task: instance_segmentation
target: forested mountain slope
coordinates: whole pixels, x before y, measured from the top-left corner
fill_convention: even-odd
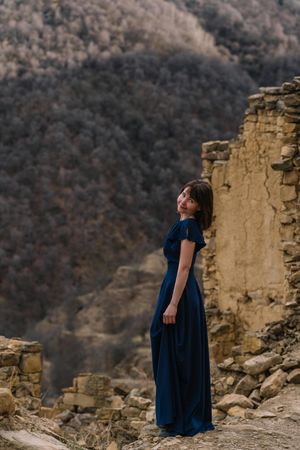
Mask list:
[[[163,53],[174,51],[190,51],[203,55],[218,55],[219,53],[214,44],[214,37],[209,33],[204,31],[196,17],[186,11],[182,11],[174,5],[163,0],[113,0],[88,0],[84,2],[80,0],[30,0],[23,2],[12,0],[0,3],[0,17],[2,28],[1,58],[0,75],[12,77],[23,75],[25,71],[35,74],[50,75],[62,68],[74,69],[90,58],[99,59],[108,58],[128,52],[139,52],[152,51]]]
[[[182,10],[191,13],[197,18],[199,25],[214,36],[216,45],[220,52],[225,49],[229,58],[237,62],[260,84],[277,84],[289,77],[291,73],[299,73],[300,67],[300,29],[299,25],[300,17],[300,0],[266,0],[262,2],[255,0],[209,0],[167,0]]]
[[[0,85],[1,121],[0,125],[1,145],[0,209],[2,226],[1,255],[2,297],[0,320],[1,332],[14,334],[31,319],[33,323],[55,305],[72,300],[77,290],[105,284],[109,279],[112,269],[128,259],[161,245],[161,239],[176,209],[176,195],[179,185],[187,179],[200,173],[199,158],[199,140],[220,135],[230,137],[232,129],[238,127],[238,114],[244,109],[246,96],[252,84],[250,78],[236,67],[203,57],[181,54],[163,58],[153,54],[136,55],[132,54],[102,62],[92,61],[80,69],[46,77],[36,77],[32,80],[11,80]]]

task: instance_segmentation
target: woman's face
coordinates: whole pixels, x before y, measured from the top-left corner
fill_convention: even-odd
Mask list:
[[[196,211],[200,209],[198,204],[195,200],[191,198],[189,194],[190,194],[191,187],[186,187],[177,198],[177,212],[182,215],[187,217],[192,216],[194,215]]]

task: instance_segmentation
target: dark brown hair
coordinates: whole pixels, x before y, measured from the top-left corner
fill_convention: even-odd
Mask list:
[[[199,179],[195,179],[188,182],[180,188],[180,194],[185,188],[190,187],[190,197],[196,201],[199,204],[200,210],[195,213],[195,217],[201,229],[204,230],[210,227],[212,222],[213,210],[213,192],[211,184],[207,181]]]

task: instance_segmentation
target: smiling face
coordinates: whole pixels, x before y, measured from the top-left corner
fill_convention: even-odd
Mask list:
[[[191,187],[186,187],[177,198],[177,211],[180,215],[182,220],[189,217],[194,216],[195,212],[200,209],[200,205],[193,199],[190,196]]]

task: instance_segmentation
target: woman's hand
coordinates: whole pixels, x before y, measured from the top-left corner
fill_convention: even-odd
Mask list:
[[[177,308],[177,306],[171,303],[170,303],[163,314],[163,323],[166,324],[175,324],[176,320]]]

